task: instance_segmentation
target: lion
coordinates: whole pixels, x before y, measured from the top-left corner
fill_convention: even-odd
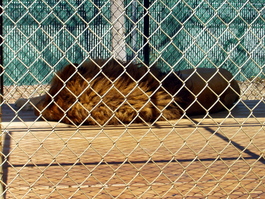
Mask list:
[[[49,91],[45,95],[29,99],[19,99],[16,103],[17,107],[25,106],[26,109],[34,109],[36,115],[41,115],[41,117],[47,120],[79,125],[84,124],[98,125],[127,123],[153,122],[161,120],[169,120],[178,119],[186,115],[196,115],[208,112],[216,112],[229,108],[239,99],[240,91],[238,84],[234,79],[231,73],[224,69],[199,68],[195,69],[190,69],[169,73],[163,73],[158,67],[154,66],[148,67],[130,62],[123,62],[115,59],[105,60],[99,59],[85,62],[81,65],[77,64],[69,64],[55,74],[51,82]],[[27,104],[23,103],[31,102]]]

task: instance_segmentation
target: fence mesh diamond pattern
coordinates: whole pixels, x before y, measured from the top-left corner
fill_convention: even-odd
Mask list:
[[[175,0],[39,0],[2,0],[2,62],[4,85],[2,108],[2,186],[0,198],[164,198],[265,198],[264,175],[264,156],[265,148],[262,142],[265,138],[264,120],[265,36],[265,3],[259,0],[234,1],[230,0]],[[161,112],[160,117],[165,121],[158,121],[112,125],[103,124],[91,125],[67,124],[54,121],[42,120],[24,105],[17,109],[14,104],[17,99],[23,98],[27,99],[45,94],[49,88],[49,84],[56,71],[69,64],[79,67],[88,60],[99,59],[111,60],[110,58],[136,64],[146,69],[147,73],[156,65],[165,75],[178,74],[177,70],[207,68],[227,69],[238,83],[241,89],[240,100],[232,106],[214,116],[208,113],[197,117],[184,116],[177,120],[167,120]],[[115,108],[107,107],[112,114],[124,105],[128,96],[141,89],[138,80],[134,80],[135,86],[126,94],[116,89],[118,79],[111,79],[111,84],[104,94],[97,92],[100,103],[105,103],[103,98],[113,91],[124,97],[125,102]],[[142,107],[137,109],[130,105],[140,119]],[[152,104],[152,94],[146,93],[147,103]],[[163,80],[159,78],[159,90],[163,85]],[[95,79],[103,70],[101,65]],[[69,110],[78,102],[74,102],[68,108]],[[77,98],[83,94],[73,94]]]

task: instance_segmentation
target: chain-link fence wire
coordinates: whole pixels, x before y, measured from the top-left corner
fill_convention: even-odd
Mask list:
[[[241,2],[219,1],[214,2],[200,1],[157,1],[151,2],[147,13],[143,1],[125,1],[118,13],[121,16],[115,16],[116,11],[112,13],[115,18],[111,18],[111,1],[105,1],[3,1],[4,13],[3,12],[4,53],[5,85],[37,85],[49,83],[53,72],[61,68],[69,62],[79,63],[89,57],[96,58],[107,58],[116,53],[122,56],[124,60],[136,58],[144,61],[144,47],[146,47],[145,38],[148,37],[149,53],[150,64],[157,63],[165,71],[187,69],[185,68],[207,67],[226,68],[234,75],[236,79],[242,82],[243,90],[253,91],[244,83],[251,81],[257,85],[254,90],[263,88],[264,71],[263,67],[264,63],[264,27],[264,11],[262,3],[250,1]],[[256,99],[263,97],[258,93],[246,95],[245,99],[258,95]],[[114,33],[112,24],[118,24],[119,32]],[[124,47],[120,49],[114,48],[121,45],[117,42],[123,42]],[[118,39],[111,40],[113,34],[118,35]],[[145,16],[148,16],[148,24],[145,23]],[[114,5],[114,9],[120,7],[122,5]],[[149,35],[144,35],[147,29]],[[125,41],[117,41],[119,39]]]
[[[5,97],[4,102],[12,102],[22,96],[26,98],[41,95],[48,89],[48,84],[55,71],[70,63],[81,63],[90,58],[108,58],[113,56],[122,60],[132,60],[147,67],[157,63],[161,70],[169,74],[182,69],[202,67],[217,68],[224,68],[230,71],[239,82],[242,90],[241,99],[258,99],[260,104],[263,99],[264,79],[264,4],[257,1],[213,1],[147,1],[128,0],[124,1],[95,0],[65,1],[14,1],[3,1],[3,38]],[[22,151],[17,161],[9,162],[12,168],[17,171],[13,180],[21,178],[20,173],[28,170],[28,166],[39,170],[38,165],[30,162],[43,152],[48,156],[54,158],[53,162],[48,163],[37,179],[22,179],[25,184],[21,188],[30,187],[32,191],[40,178],[45,178],[53,187],[52,192],[47,194],[49,196],[56,191],[63,181],[67,179],[74,183],[72,195],[80,191],[82,186],[91,188],[91,185],[84,185],[86,180],[96,181],[101,191],[95,192],[95,196],[104,190],[107,196],[112,195],[103,188],[112,180],[117,180],[123,183],[124,190],[116,195],[117,197],[128,189],[133,197],[144,196],[148,189],[152,189],[154,196],[164,196],[173,189],[173,184],[186,175],[192,178],[190,174],[183,172],[177,177],[169,179],[169,175],[178,175],[171,171],[167,171],[167,165],[153,161],[158,150],[162,155],[166,152],[168,165],[176,161],[177,170],[199,169],[195,163],[194,155],[198,156],[203,153],[203,149],[212,146],[206,143],[201,143],[201,150],[195,151],[194,147],[184,144],[189,138],[197,138],[196,132],[200,137],[205,138],[203,131],[206,127],[197,124],[196,128],[190,128],[185,138],[174,127],[165,135],[160,137],[158,130],[151,127],[140,135],[134,134],[136,132],[127,129],[115,132],[108,131],[103,128],[94,135],[87,135],[78,128],[69,134],[68,139],[54,128],[41,138],[35,135],[35,130],[28,127],[27,132],[22,133],[21,137],[17,137],[6,129],[4,131],[9,140],[15,141],[14,148],[5,157],[6,162],[15,150]],[[126,171],[134,169],[136,173],[130,183],[139,177],[139,187],[147,183],[151,186],[137,195],[118,171],[122,167],[127,167]],[[233,134],[218,126],[212,132],[215,136],[219,131],[232,139],[242,133],[244,137],[257,138],[264,131],[262,127],[252,134],[242,126]],[[55,185],[45,172],[51,170],[56,163],[60,169],[66,172]],[[77,166],[81,166],[89,175],[81,182],[73,178],[74,174],[68,175]],[[150,171],[144,170],[148,175],[138,172],[142,168],[147,167],[150,162],[154,163],[155,171],[158,173],[156,179],[150,180],[148,176]],[[81,136],[82,144],[86,144],[86,149],[80,154],[76,154],[73,142],[77,136]],[[159,180],[161,176],[168,178],[168,190],[161,195]],[[102,176],[107,183],[102,183],[96,175],[103,161],[105,165],[106,176]],[[187,194],[196,188],[203,190],[195,185],[206,176],[206,174],[197,179],[192,179],[193,183],[185,188]],[[70,162],[75,162],[67,169],[58,162],[64,161],[63,157],[74,154]],[[117,147],[116,143],[122,143],[123,138],[125,143],[136,143],[132,150]],[[33,135],[33,153],[29,155],[26,138]],[[182,152],[190,157],[185,166],[178,164],[177,156],[185,160]],[[53,135],[61,141],[55,150],[50,148]],[[202,173],[217,163],[215,159],[209,162],[209,166],[205,166],[203,162],[199,161],[203,166]],[[233,151],[233,147],[225,146],[217,153],[224,154],[226,150]],[[139,143],[143,140],[155,144],[151,150],[147,144]],[[16,114],[15,118],[25,122],[19,115],[19,111],[12,109]],[[18,169],[19,160],[28,162]],[[249,192],[242,181],[236,187],[241,187]],[[29,195],[41,197],[38,193],[28,191]],[[257,153],[262,153],[261,146],[256,144]],[[146,157],[135,162],[132,158],[142,156]],[[117,165],[112,167],[113,157],[117,158]],[[222,159],[221,166],[231,168]],[[259,186],[263,179],[257,173]],[[81,191],[87,198],[92,197],[85,191]],[[175,152],[174,145],[183,145]],[[247,149],[240,145],[237,149],[247,151]],[[100,144],[102,135],[107,142]],[[234,191],[235,187],[231,191],[224,190],[228,195]],[[171,143],[178,137],[180,143]],[[235,176],[240,175],[235,170],[231,175]],[[183,196],[183,192],[177,189],[179,194]],[[148,63],[145,59],[148,50]],[[224,117],[234,117],[229,110],[230,115]],[[116,154],[122,154],[122,160]],[[243,164],[249,164],[244,158]],[[13,186],[11,181],[7,188]],[[141,168],[137,168],[137,164],[141,164]],[[130,138],[122,136],[129,134]],[[130,164],[124,164],[129,159]],[[217,182],[213,187],[219,187]],[[92,165],[87,164],[91,159]],[[188,155],[184,149],[189,150]],[[253,170],[257,169],[252,165]]]

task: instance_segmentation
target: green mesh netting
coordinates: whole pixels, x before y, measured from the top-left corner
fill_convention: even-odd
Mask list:
[[[143,0],[124,0],[125,33],[127,60],[136,57],[143,59],[144,29],[149,29],[150,64],[157,62],[164,71],[175,70],[197,67],[219,67],[226,68],[235,75],[237,79],[243,81],[254,76],[264,77],[265,52],[264,41],[265,32],[264,28],[265,20],[264,2],[258,1],[225,1],[221,0],[205,1],[186,0],[182,1],[161,0],[149,1],[149,27],[145,26],[144,21],[145,9]],[[43,84],[49,82],[52,72],[70,62],[80,63],[88,57],[97,58],[106,58],[111,56],[111,31],[112,25],[110,19],[111,15],[110,6],[111,2],[107,0],[70,0],[66,1],[50,0],[43,1],[39,0],[32,1],[16,0],[10,1],[4,0],[4,46],[5,85],[16,84]]]
[[[6,1],[4,5],[4,26],[3,28],[5,41],[4,46],[4,65],[6,74],[4,80],[5,85],[14,84],[30,84],[49,83],[52,72],[70,62],[79,63],[87,57],[106,57],[110,56],[108,49],[110,49],[110,42],[111,36],[109,32],[110,26],[108,20],[110,16],[109,5],[109,1],[103,0],[90,2],[90,1],[41,1]]]

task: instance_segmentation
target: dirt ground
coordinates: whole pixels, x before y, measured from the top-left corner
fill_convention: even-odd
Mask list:
[[[264,129],[261,125],[264,121],[264,103],[257,104],[256,100],[263,100],[265,93],[265,82],[239,82],[241,90],[241,99],[246,100],[248,104],[239,103],[232,113],[233,117],[228,117],[219,113],[215,117],[199,119],[174,121],[170,124],[163,121],[150,129],[147,125],[135,124],[125,130],[119,126],[104,128],[104,132],[99,127],[82,126],[77,130],[76,126],[70,126],[62,123],[37,121],[34,114],[21,110],[18,117],[14,116],[19,114],[13,111],[13,105],[3,105],[3,128],[8,129],[8,133],[6,139],[8,144],[4,144],[5,155],[8,159],[9,166],[4,167],[4,173],[8,174],[6,178],[6,198],[38,198],[42,197],[57,198],[91,198],[95,196],[99,198],[156,198],[160,197],[167,198],[183,198],[182,196],[189,198],[226,198],[229,193],[229,198],[241,198],[245,196],[251,198],[264,198],[264,158]],[[7,86],[3,89],[5,93],[4,102],[12,104],[21,97],[26,98],[42,95],[49,89],[48,85],[40,85],[36,86]],[[248,115],[253,108],[253,118]],[[172,128],[172,124],[177,124],[177,127]],[[128,157],[128,162],[124,162],[125,157]],[[106,164],[100,164],[103,159]],[[9,122],[15,120],[19,122]],[[150,162],[150,153],[152,158]]]

